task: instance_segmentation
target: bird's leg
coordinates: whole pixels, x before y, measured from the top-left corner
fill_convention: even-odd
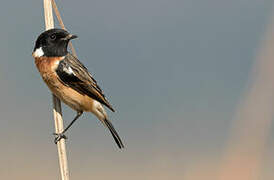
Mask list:
[[[54,143],[56,144],[58,144],[56,143],[62,139],[67,139],[67,135],[66,137],[63,133],[53,133],[54,137],[55,135]]]
[[[54,143],[57,144],[57,142],[64,138],[64,139],[68,139],[67,138],[64,134],[73,124],[83,113],[82,111],[78,111],[76,116],[68,126],[60,133],[52,133],[56,136],[55,137]]]
[[[64,134],[73,124],[83,113],[83,111],[79,111],[79,113],[78,111],[76,116],[70,124],[65,128],[61,134]]]

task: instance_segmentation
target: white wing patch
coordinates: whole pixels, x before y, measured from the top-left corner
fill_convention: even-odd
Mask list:
[[[42,57],[44,55],[44,51],[43,51],[42,47],[35,49],[35,51],[33,53],[33,57]]]
[[[75,75],[75,74],[71,68],[71,67],[66,68],[68,67],[64,67],[63,69],[66,73]]]

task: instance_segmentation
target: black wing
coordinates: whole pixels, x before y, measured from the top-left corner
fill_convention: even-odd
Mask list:
[[[98,85],[95,79],[93,79],[91,75],[88,71],[87,69],[79,60],[69,53],[65,56],[65,57],[59,64],[56,70],[56,72],[59,78],[63,84],[72,88],[78,92],[82,94],[85,94],[103,104],[108,107],[108,108],[114,112],[114,110],[110,104],[106,99],[104,94],[100,87]]]

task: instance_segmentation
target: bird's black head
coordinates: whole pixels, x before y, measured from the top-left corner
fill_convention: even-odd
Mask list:
[[[77,36],[76,35],[72,35],[66,31],[62,29],[50,29],[40,34],[36,41],[35,46],[33,52],[33,56],[36,57],[40,57],[44,56],[49,57],[57,57],[64,56],[68,53],[67,48],[68,44],[71,39],[77,38]]]

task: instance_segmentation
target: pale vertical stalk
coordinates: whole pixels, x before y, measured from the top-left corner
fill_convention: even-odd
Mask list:
[[[263,167],[263,163],[266,157],[265,154],[268,137],[270,133],[271,125],[274,115],[274,73],[273,69],[274,65],[274,20],[274,16],[268,27],[257,56],[254,68],[251,75],[246,93],[236,113],[235,120],[227,150],[224,156],[223,164],[221,165],[220,180],[232,180],[236,179],[245,180],[257,180],[262,179]]]
[[[58,154],[59,158],[59,162],[61,174],[61,179],[64,180],[69,180],[69,174],[67,158],[66,150],[65,139],[61,139],[61,140],[57,142]],[[53,94],[53,114],[54,118],[55,126],[56,133],[60,133],[62,132],[64,128],[63,125],[62,112],[61,107],[61,103],[59,99],[55,96]],[[54,28],[54,21],[53,17],[51,0],[44,0],[44,6],[45,24],[46,30]]]

